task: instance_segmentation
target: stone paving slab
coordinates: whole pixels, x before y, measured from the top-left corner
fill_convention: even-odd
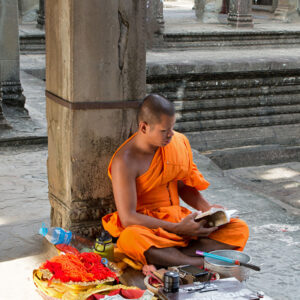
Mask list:
[[[244,187],[252,191],[259,191],[266,195],[273,197],[283,203],[285,208],[291,211],[300,213],[300,162],[290,162],[290,163],[271,165],[273,166],[262,166],[242,168],[233,169],[225,171],[225,174]]]
[[[1,197],[0,208],[0,236],[1,240],[0,247],[0,299],[40,299],[35,290],[32,280],[32,271],[49,256],[44,240],[37,232],[42,221],[49,225],[50,206],[47,195],[48,189],[46,168],[47,150],[46,146],[33,146],[19,147],[0,147],[0,193]],[[264,291],[275,300],[290,299],[297,299],[299,293],[300,263],[299,259],[300,237],[300,216],[289,213],[279,205],[273,201],[276,196],[263,195],[244,188],[226,172],[222,170],[206,157],[194,150],[194,158],[198,167],[211,184],[203,194],[210,202],[222,204],[228,208],[238,209],[240,215],[248,224],[250,228],[250,238],[244,251],[252,256],[252,262],[261,266],[262,272],[252,272],[247,284],[252,289]],[[299,171],[298,164],[287,164],[279,167],[284,168],[281,178],[285,183],[287,178]],[[259,180],[263,170],[259,167],[251,170],[251,178]],[[263,174],[274,174],[274,166],[264,166]],[[235,171],[236,176],[247,178],[248,171],[243,172],[243,168]],[[17,289],[11,288],[12,278],[17,284]],[[273,185],[277,186],[280,182],[276,181]],[[298,185],[298,196],[300,193],[300,189]]]

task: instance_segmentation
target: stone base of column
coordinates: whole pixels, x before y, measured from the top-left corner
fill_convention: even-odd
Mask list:
[[[7,122],[3,114],[2,113],[1,111],[0,114],[0,130],[3,129],[10,129],[11,127]]]
[[[24,107],[26,98],[23,94],[23,89],[22,89],[20,81],[2,81],[0,85],[1,86],[0,91],[2,100],[4,104],[14,106]]]
[[[45,23],[45,16],[43,15],[38,14],[37,21],[37,28],[42,29],[44,29]]]
[[[287,23],[291,22],[296,18],[298,17],[299,19],[299,16],[296,10],[292,11],[291,11],[289,7],[279,7],[275,10],[274,14],[274,18],[275,20],[279,20]]]
[[[249,27],[252,28],[253,26],[253,16],[250,14],[245,15],[243,14],[237,14],[229,13],[228,18],[228,24],[234,27],[239,28]]]
[[[0,96],[0,129],[10,129],[11,127],[7,122],[4,116],[2,106],[2,102],[1,93]]]
[[[69,204],[64,203],[51,194],[49,194],[49,198],[51,206],[51,225],[65,228],[69,228],[73,232],[83,236],[94,238],[100,235],[102,227],[101,217],[116,210],[116,209],[111,198],[107,199],[97,199],[82,201],[74,201]]]

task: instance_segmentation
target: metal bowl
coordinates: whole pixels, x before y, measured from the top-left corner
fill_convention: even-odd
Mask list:
[[[221,278],[235,277],[240,281],[246,280],[249,276],[249,269],[238,265],[234,265],[230,263],[224,262],[220,260],[214,259],[209,257],[205,257],[204,262],[204,267],[211,271],[216,272],[220,274]],[[217,250],[209,252],[216,255],[222,256],[243,262],[248,263],[251,261],[251,257],[243,252],[232,250]]]

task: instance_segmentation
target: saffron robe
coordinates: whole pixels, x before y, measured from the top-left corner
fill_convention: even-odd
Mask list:
[[[179,222],[192,212],[186,208],[180,206],[177,183],[180,180],[186,185],[202,190],[206,189],[209,185],[197,168],[193,161],[192,152],[188,139],[182,134],[175,132],[169,144],[163,147],[158,148],[147,171],[136,179],[137,201],[136,212],[170,222]],[[193,238],[183,237],[167,231],[161,228],[152,229],[139,225],[132,225],[125,228],[122,225],[117,212],[114,212],[103,217],[102,222],[104,229],[108,231],[113,237],[118,237],[117,244],[119,250],[134,260],[146,265],[147,263],[144,252],[153,246],[158,248],[175,247],[186,247]],[[216,231],[210,234],[208,238],[224,243],[236,246],[237,250],[242,251],[247,241],[249,233],[248,228],[245,222],[239,219],[231,219],[231,222],[222,226]],[[108,169],[108,174],[111,179],[111,168],[112,162],[117,152],[137,134],[135,134],[122,144],[115,153],[110,162]]]

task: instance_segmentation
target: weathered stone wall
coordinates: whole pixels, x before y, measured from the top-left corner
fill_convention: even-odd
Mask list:
[[[107,167],[111,156],[116,149],[136,128],[135,104],[132,100],[141,100],[145,93],[145,2],[137,0],[127,1],[68,0],[64,1],[46,1],[46,36],[47,58],[46,65],[48,140],[49,153],[48,162],[49,197],[52,208],[51,218],[52,224],[68,228],[85,235],[93,236],[97,234],[100,228],[102,216],[114,209],[111,185],[107,175]]]

